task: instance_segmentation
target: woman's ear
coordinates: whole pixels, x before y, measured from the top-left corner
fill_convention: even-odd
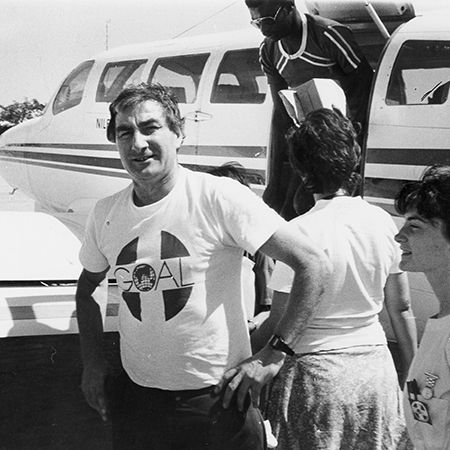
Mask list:
[[[361,134],[362,128],[362,124],[360,122],[354,121],[356,122],[352,122],[354,128],[357,136],[358,136]]]
[[[445,222],[440,218],[436,217],[430,219],[430,224],[431,222],[432,226],[439,230],[445,237],[446,235],[446,227]]]

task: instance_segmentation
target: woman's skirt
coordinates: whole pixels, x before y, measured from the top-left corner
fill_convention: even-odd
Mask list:
[[[318,449],[329,450],[341,449],[350,450],[382,450],[409,449],[413,448],[408,437],[404,420],[401,394],[393,361],[389,349],[383,345],[371,345],[288,357],[272,386],[267,407],[267,414],[279,443],[277,449],[288,450]]]

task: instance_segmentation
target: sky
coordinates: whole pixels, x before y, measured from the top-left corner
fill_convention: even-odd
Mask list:
[[[243,0],[0,0],[0,105],[6,106],[14,101],[22,101],[26,98],[35,98],[42,102],[46,103],[64,77],[79,63],[105,50],[107,44],[109,48],[133,43],[168,39],[184,32],[186,36],[201,33],[232,30],[249,26],[249,14]]]
[[[41,102],[46,103],[66,75],[81,62],[105,50],[106,44],[110,48],[133,43],[171,38],[181,33],[186,36],[217,31],[225,31],[249,27],[249,14],[243,0],[0,0],[0,105],[6,106],[14,101],[35,98]],[[446,4],[449,0],[414,0],[415,4],[431,8]]]

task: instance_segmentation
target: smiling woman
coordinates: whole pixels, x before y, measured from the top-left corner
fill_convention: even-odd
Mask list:
[[[396,201],[396,205],[398,212],[405,216],[405,223],[395,238],[401,244],[402,252],[401,269],[412,272],[423,272],[430,278],[441,277],[448,278],[447,268],[450,239],[450,167],[442,166],[433,166],[424,173],[421,181],[408,183],[399,194]]]
[[[406,220],[404,225],[396,237],[402,248],[401,269],[412,272],[424,272],[438,299],[440,306],[439,313],[428,320],[419,350],[410,368],[404,396],[405,413],[410,435],[417,449],[449,448],[450,444],[450,166],[433,166],[426,171],[420,181],[407,183],[396,198],[397,211],[404,215]]]
[[[418,214],[417,210],[413,209],[405,212],[405,224],[395,239],[401,244],[402,254],[402,259],[400,265],[401,269],[410,272],[421,272],[428,273],[436,270],[440,271],[445,268],[446,250],[445,224],[442,219],[438,218],[428,219]]]

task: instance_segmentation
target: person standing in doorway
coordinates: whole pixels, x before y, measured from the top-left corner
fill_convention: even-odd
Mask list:
[[[265,38],[260,47],[260,60],[269,84],[273,101],[270,147],[269,184],[264,194],[264,200],[289,220],[297,215],[293,208],[293,198],[299,186],[299,180],[290,169],[288,162],[285,134],[293,124],[286,112],[278,93],[281,89],[294,88],[314,78],[333,78],[340,84],[346,96],[350,118],[363,133],[365,129],[367,110],[373,71],[354,38],[349,28],[335,21],[316,15],[304,14],[295,7],[294,0],[245,0],[251,16],[251,24],[258,28]],[[303,190],[301,196],[297,193],[297,203],[301,213],[307,211],[314,203],[312,196]]]

